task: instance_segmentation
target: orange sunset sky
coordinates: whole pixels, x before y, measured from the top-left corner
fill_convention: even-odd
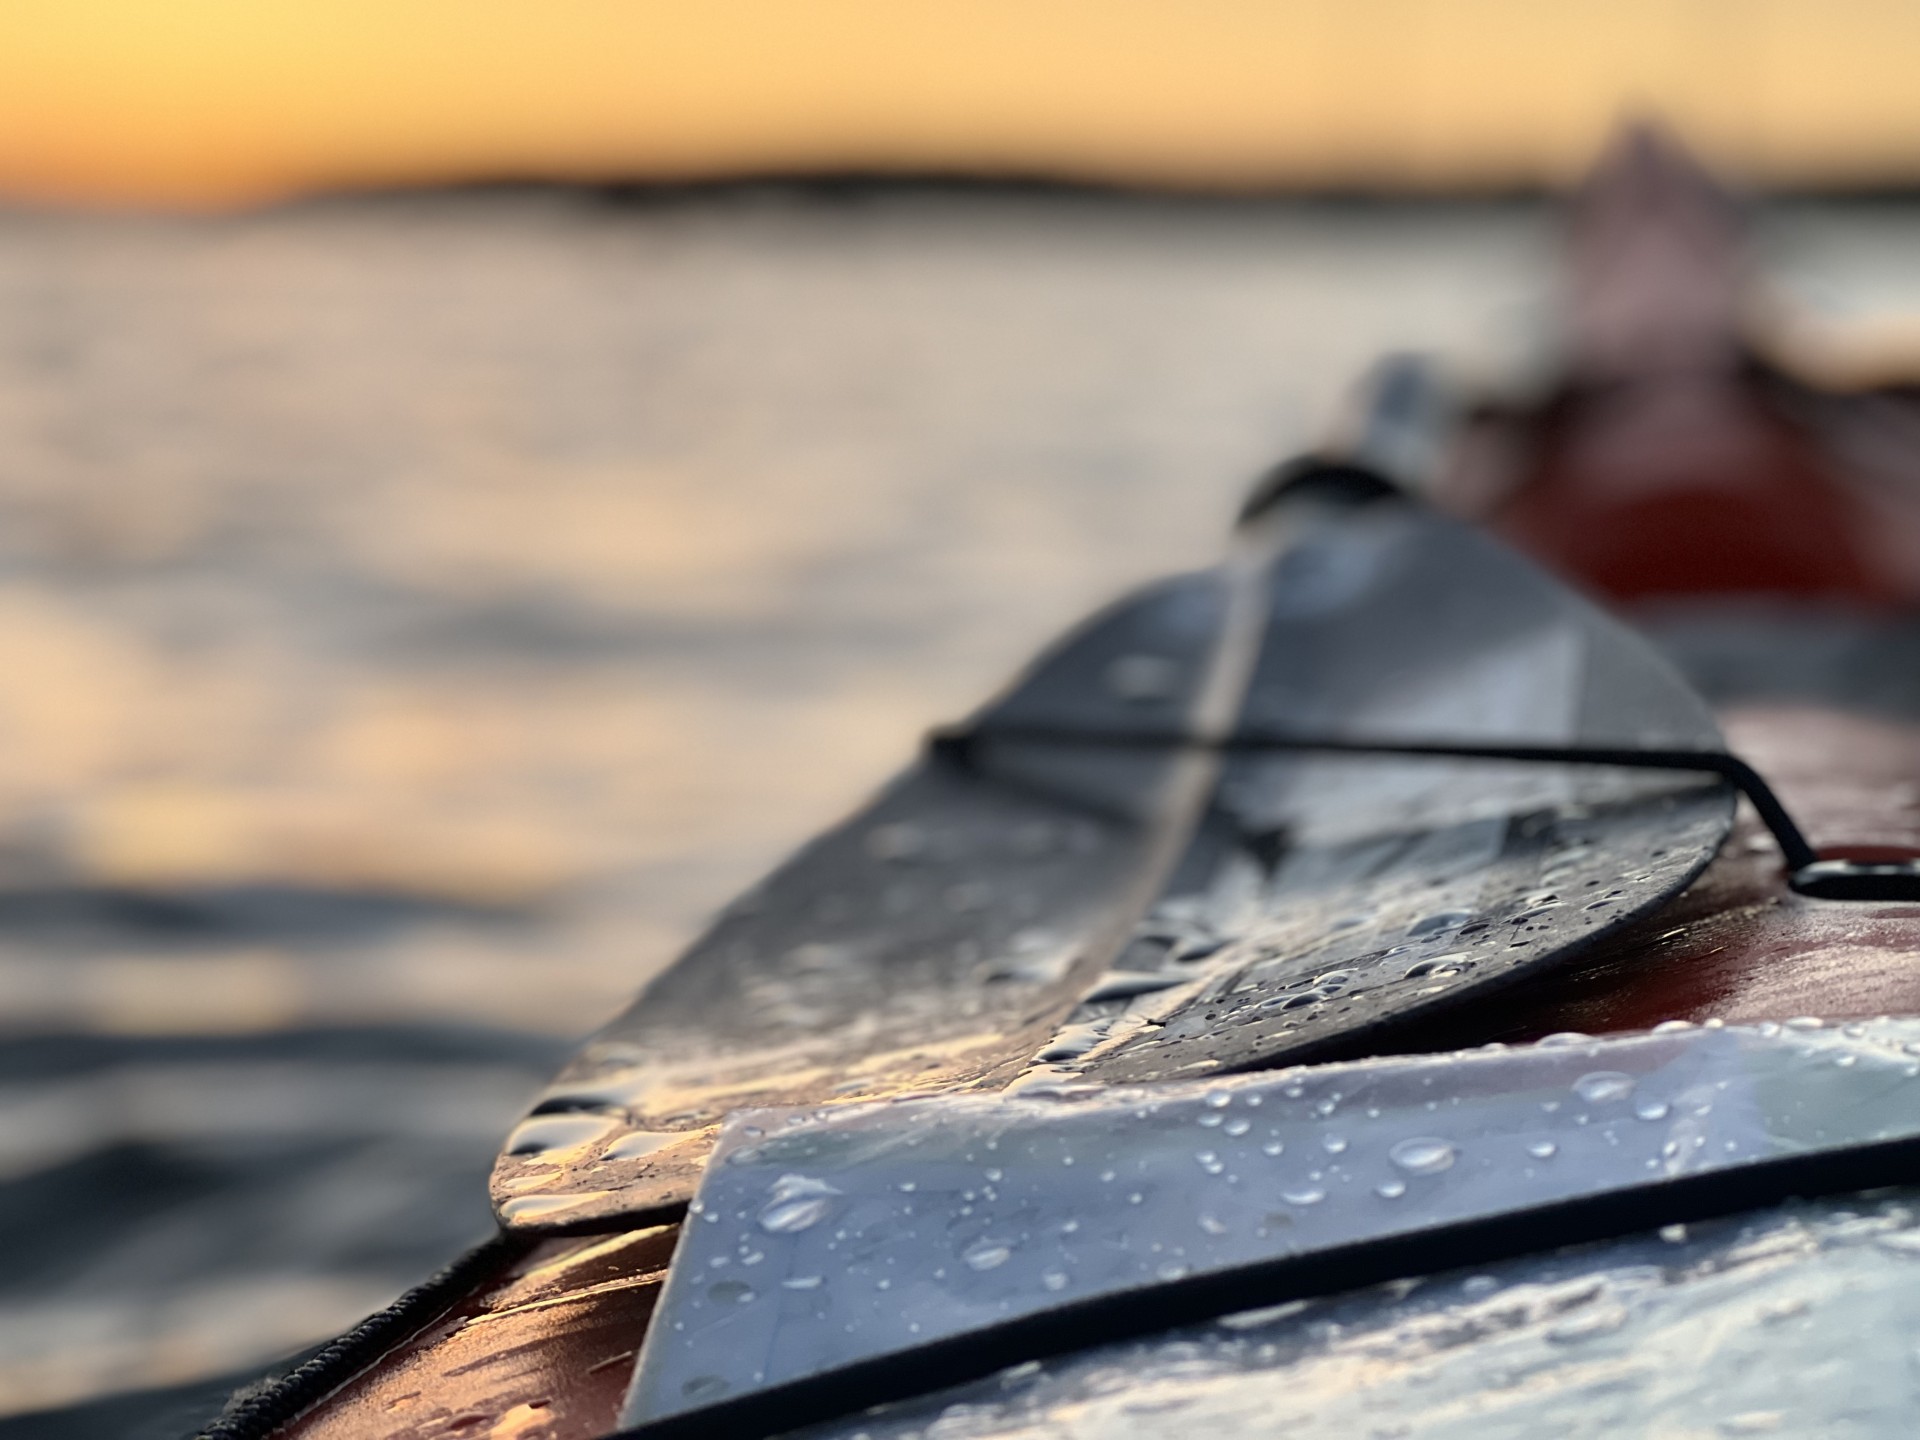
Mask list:
[[[1767,182],[1903,184],[1920,178],[1920,0],[895,0],[8,0],[0,9],[0,199],[223,206],[319,188],[503,178],[660,178],[828,169],[980,171],[1174,185],[1499,185],[1561,179],[1581,165],[1622,109],[1665,113],[1715,157]]]

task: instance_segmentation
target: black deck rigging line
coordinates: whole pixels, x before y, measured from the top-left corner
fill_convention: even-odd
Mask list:
[[[764,1440],[989,1377],[1010,1366],[1076,1353],[1287,1301],[1347,1292],[1409,1276],[1486,1265],[1558,1248],[1620,1238],[1672,1225],[1716,1219],[1799,1198],[1840,1194],[1920,1181],[1920,1137],[1905,1137],[1840,1151],[1781,1156],[1742,1167],[1647,1182],[1632,1188],[1443,1225],[1421,1233],[1359,1242],[1305,1255],[1278,1258],[1229,1271],[1161,1282],[1027,1316],[639,1424],[608,1440]]]
[[[1169,730],[1092,730],[1081,727],[996,723],[979,727],[958,727],[933,731],[929,742],[936,751],[964,762],[979,741],[998,740],[1117,749],[1200,749],[1228,753],[1294,752],[1498,760],[1527,763],[1580,764],[1714,774],[1728,781],[1752,803],[1779,845],[1788,870],[1797,872],[1820,857],[1763,777],[1749,764],[1729,752],[1576,746],[1539,746],[1383,740],[1357,741],[1245,728],[1216,738]]]
[[[191,1440],[264,1440],[448,1311],[479,1284],[497,1275],[542,1237],[526,1237],[502,1232],[487,1240],[352,1329],[327,1344],[288,1373],[258,1388],[250,1387],[239,1392],[220,1416],[200,1431]]]

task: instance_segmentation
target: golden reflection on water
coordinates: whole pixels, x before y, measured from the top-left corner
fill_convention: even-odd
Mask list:
[[[1209,557],[1246,479],[1303,434],[1370,353],[1391,344],[1481,345],[1508,333],[1539,274],[1537,220],[1529,211],[1358,216],[1077,200],[898,198],[849,207],[745,198],[623,211],[556,196],[346,202],[205,222],[0,216],[0,774],[0,887],[115,887],[175,895],[274,885],[341,901],[401,896],[428,908],[345,940],[272,933],[169,958],[144,980],[138,943],[53,966],[0,931],[0,1010],[50,1023],[181,1029],[199,997],[211,1028],[335,1018],[460,1017],[572,1033],[605,1017],[714,905],[905,760],[922,728],[974,705],[1053,631],[1130,581]]]

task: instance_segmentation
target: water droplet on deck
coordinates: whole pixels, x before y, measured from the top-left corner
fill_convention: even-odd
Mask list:
[[[1451,1167],[1457,1156],[1457,1149],[1451,1142],[1435,1137],[1415,1137],[1397,1142],[1389,1152],[1389,1157],[1394,1164],[1412,1174],[1429,1174],[1441,1172]]]
[[[760,1211],[758,1222],[763,1230],[773,1233],[795,1233],[811,1227],[829,1212],[832,1202],[841,1192],[826,1182],[798,1175],[791,1174],[780,1177],[770,1188],[771,1201]]]
[[[507,1155],[519,1157],[583,1149],[620,1128],[620,1120],[610,1116],[576,1113],[548,1114],[523,1121],[510,1133],[505,1149]]]
[[[1410,966],[1404,973],[1404,978],[1411,979],[1430,977],[1446,978],[1459,974],[1472,967],[1472,958],[1467,952],[1456,952],[1433,957]]]
[[[611,1161],[625,1161],[641,1158],[665,1147],[688,1138],[688,1132],[658,1132],[635,1130],[622,1136],[607,1147],[601,1158]],[[730,1155],[730,1162],[744,1164],[759,1158],[759,1152],[751,1146]]]
[[[1572,1088],[1581,1099],[1590,1104],[1596,1104],[1624,1100],[1632,1093],[1635,1083],[1633,1077],[1622,1072],[1612,1071],[1601,1071],[1587,1073],[1576,1080]]]
[[[1557,1154],[1558,1146],[1553,1140],[1541,1139],[1529,1143],[1526,1148],[1529,1155],[1537,1159],[1548,1159]]]
[[[819,1288],[823,1282],[823,1277],[817,1275],[789,1277],[781,1282],[783,1288],[791,1290],[805,1291]]]
[[[1187,977],[1175,974],[1151,973],[1132,971],[1114,971],[1102,976],[1082,997],[1083,1003],[1100,1003],[1120,999],[1127,999],[1164,990],[1187,982]]]
[[[1324,1199],[1326,1194],[1324,1189],[1314,1186],[1306,1186],[1281,1191],[1281,1198],[1291,1205],[1306,1206],[1318,1203]]]
[[[1036,1063],[1052,1063],[1082,1058],[1109,1035],[1111,1027],[1105,1020],[1064,1027],[1052,1042],[1033,1056]]]
[[[971,1269],[982,1272],[996,1268],[1008,1260],[1012,1254],[1010,1246],[992,1241],[981,1241],[965,1251],[962,1258]]]
[[[728,1304],[745,1304],[756,1298],[752,1287],[744,1282],[736,1280],[722,1280],[708,1287],[708,1297],[717,1303]]]
[[[1415,921],[1406,932],[1410,937],[1419,938],[1458,928],[1467,923],[1472,917],[1472,911],[1451,910],[1431,914]]]
[[[507,1201],[500,1209],[501,1217],[509,1223],[536,1223],[550,1220],[609,1198],[614,1192],[597,1190],[555,1194],[521,1196]]]

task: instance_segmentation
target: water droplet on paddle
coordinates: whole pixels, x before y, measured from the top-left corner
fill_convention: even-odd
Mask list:
[[[1457,1148],[1446,1140],[1433,1137],[1416,1137],[1397,1142],[1389,1152],[1389,1157],[1395,1165],[1413,1174],[1429,1174],[1441,1172],[1451,1167],[1457,1156]]]
[[[1008,1260],[1012,1254],[1010,1246],[991,1241],[981,1241],[963,1253],[963,1260],[971,1269],[982,1272],[996,1268]]]
[[[829,1212],[833,1198],[841,1193],[826,1182],[798,1175],[786,1175],[779,1178],[770,1189],[771,1198],[757,1218],[761,1228],[771,1233],[796,1233],[811,1227]]]

